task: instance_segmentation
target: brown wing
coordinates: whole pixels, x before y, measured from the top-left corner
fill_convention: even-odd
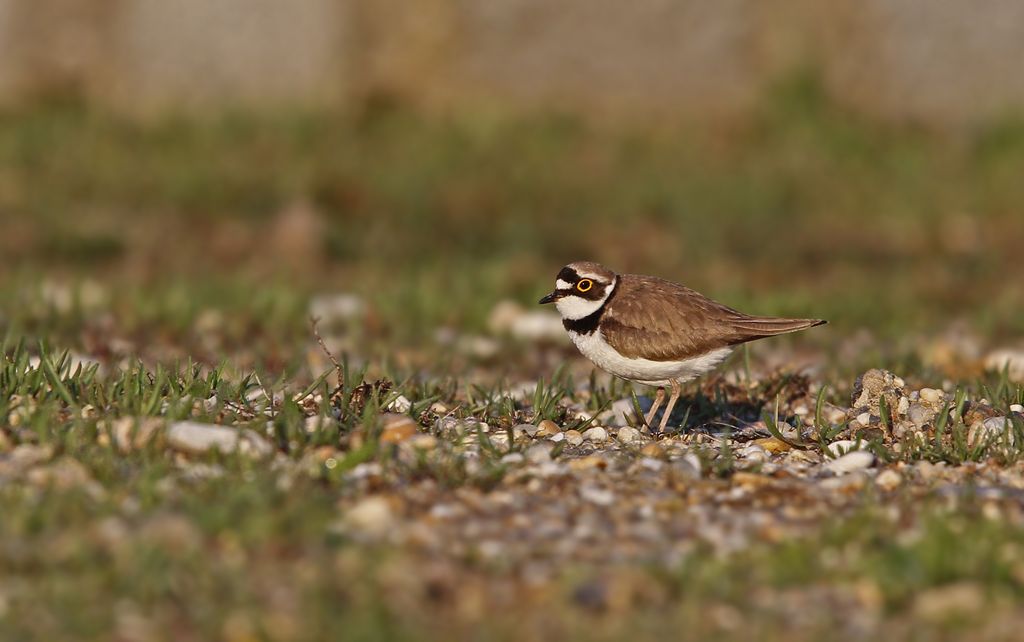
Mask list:
[[[805,329],[826,322],[812,319],[792,319],[750,316],[716,302],[687,287],[657,278],[638,275],[621,275],[618,289],[606,308],[601,320],[602,333],[606,341],[622,355],[632,358],[644,358],[657,361],[672,361],[695,357],[713,350],[767,337]]]

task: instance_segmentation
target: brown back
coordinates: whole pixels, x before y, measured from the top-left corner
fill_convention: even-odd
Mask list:
[[[638,275],[620,275],[618,290],[607,306],[601,319],[601,331],[606,341],[622,355],[632,358],[642,358],[658,361],[675,361],[699,356],[713,350],[771,336],[796,331],[826,323],[816,319],[792,319],[750,316],[718,303],[685,286],[653,277]]]

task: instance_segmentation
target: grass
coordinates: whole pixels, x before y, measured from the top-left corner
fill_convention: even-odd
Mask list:
[[[448,398],[419,383],[364,382],[360,372],[348,368],[345,386],[332,397],[325,378],[303,386],[285,380],[262,384],[255,373],[233,380],[221,371],[187,364],[150,371],[140,364],[105,375],[96,366],[72,368],[68,356],[42,351],[35,366],[23,345],[7,347],[0,370],[0,416],[7,417],[6,439],[54,452],[54,462],[81,462],[87,477],[55,474],[39,483],[9,483],[0,488],[0,569],[6,581],[0,594],[0,634],[7,639],[108,639],[113,635],[151,639],[321,639],[340,631],[353,640],[452,639],[484,624],[483,639],[514,639],[538,612],[537,606],[467,609],[460,589],[431,587],[429,576],[409,571],[427,563],[401,551],[363,545],[335,532],[338,500],[353,492],[341,475],[360,463],[376,462],[408,481],[434,479],[446,488],[491,488],[503,478],[506,449],[491,445],[487,434],[479,433],[481,465],[472,467],[454,449],[444,457],[410,459],[379,441],[378,410],[400,393],[413,401],[413,417],[436,400],[457,408],[460,396],[472,400],[459,415],[506,426],[542,412],[556,396],[579,402],[581,390],[562,374],[539,384],[531,400],[516,404],[498,390],[455,389]],[[1014,501],[1000,501],[1001,518],[990,517],[985,496],[967,489],[954,501],[908,496],[885,502],[866,493],[861,509],[826,521],[813,537],[757,542],[736,555],[696,549],[677,570],[584,567],[565,573],[550,598],[565,601],[565,617],[543,622],[552,628],[538,638],[616,639],[630,629],[638,639],[657,639],[686,622],[691,639],[732,639],[749,625],[764,629],[765,639],[817,639],[864,611],[895,636],[914,619],[918,639],[929,639],[1015,615],[1012,606],[1024,593],[1019,507]],[[272,439],[285,458],[313,466],[307,474],[238,454],[211,454],[185,466],[157,440],[137,449],[121,449],[111,425],[121,418],[190,419],[252,428]],[[981,461],[1013,467],[1021,448],[1000,440],[966,451],[962,395],[956,396],[950,423],[937,426],[935,441],[897,452],[875,443],[880,458],[895,461]],[[936,615],[920,605],[932,591],[965,585],[992,606],[983,617],[968,610]],[[314,457],[319,448],[362,432],[368,439],[333,465]],[[1001,390],[992,400],[997,409],[1020,400],[1024,391],[1003,378],[972,386],[972,392]],[[727,447],[714,467],[726,479],[738,469]],[[500,571],[473,570],[478,582],[503,582]],[[329,428],[305,429],[307,416],[334,418]],[[787,595],[812,610],[800,619],[788,610]],[[853,601],[854,609],[827,609],[821,599]],[[1016,445],[1024,443],[1015,424]]]

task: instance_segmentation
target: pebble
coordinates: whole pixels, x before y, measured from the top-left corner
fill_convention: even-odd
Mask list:
[[[1010,406],[1010,410],[1011,412],[1020,413],[1024,413],[1024,405],[1018,404],[1014,404]]]
[[[943,391],[930,388],[924,388],[919,391],[919,397],[921,400],[930,404],[936,404],[943,400],[944,395]]]
[[[1006,417],[998,416],[986,419],[971,426],[968,432],[967,441],[970,445],[986,441],[996,444],[1001,444],[1005,434],[1007,441],[1011,446],[1015,440],[1014,432],[1012,430],[1012,420]]]
[[[634,410],[633,407],[632,399],[627,397],[619,399],[612,403],[609,409],[600,415],[601,420],[607,425],[618,427],[626,426],[628,422],[628,417],[632,415]]]
[[[984,363],[987,370],[997,372],[1001,372],[1006,369],[1011,380],[1017,382],[1024,382],[1024,350],[1008,348],[1004,348],[989,353],[985,358]]]
[[[860,450],[864,450],[867,448],[867,444],[863,441],[859,442],[854,440],[838,440],[827,445],[827,451],[834,457],[840,457],[849,452]]]
[[[891,491],[899,487],[902,483],[903,479],[901,474],[895,470],[891,469],[886,469],[878,474],[874,481],[876,485],[886,491]]]
[[[571,446],[579,446],[583,443],[584,439],[583,435],[579,431],[575,430],[569,430],[564,433],[564,437],[567,444]]]
[[[870,426],[871,422],[871,414],[867,412],[857,415],[856,419],[858,423],[865,427]]]
[[[674,473],[686,479],[699,479],[701,476],[701,463],[699,457],[692,453],[688,453],[682,457],[671,462],[671,467]]]
[[[411,401],[403,395],[400,395],[384,408],[387,410],[396,413],[403,414],[408,413],[412,407]]]
[[[390,531],[397,521],[390,503],[386,498],[378,496],[372,496],[363,499],[346,511],[343,520],[345,526],[355,532],[373,537],[381,537]]]
[[[424,451],[432,451],[437,447],[438,439],[432,435],[424,434],[417,434],[403,444],[415,450]]]
[[[837,475],[841,475],[868,468],[873,464],[875,458],[872,453],[864,451],[855,451],[845,454],[838,458],[824,464],[822,468]]]
[[[922,428],[933,420],[937,414],[936,411],[920,403],[914,403],[908,408],[907,416],[911,423],[918,429]]]
[[[244,429],[187,421],[170,424],[166,432],[167,443],[172,448],[188,454],[204,454],[215,450],[225,454],[237,452],[247,455],[259,457],[266,456],[272,453],[274,449],[268,441],[250,429]]]
[[[581,499],[600,506],[610,506],[614,504],[615,500],[615,495],[612,491],[593,485],[582,485],[579,490]]]
[[[761,446],[754,444],[749,444],[741,451],[740,455],[745,459],[752,462],[764,462],[770,459],[769,453]]]
[[[532,438],[538,435],[539,428],[537,425],[526,423],[522,423],[524,424],[519,424],[514,427],[514,433],[519,434],[520,432]]]
[[[767,438],[758,439],[751,442],[764,449],[767,453],[774,454],[778,454],[792,450],[792,446],[781,440],[775,437],[769,437]]]
[[[543,463],[550,460],[553,447],[548,444],[538,443],[527,449],[525,456],[526,460],[531,463]]]
[[[660,444],[653,442],[646,445],[640,450],[640,454],[648,458],[663,460],[667,458],[667,454],[664,448]]]
[[[641,433],[636,429],[628,426],[620,428],[617,434],[617,439],[624,444],[633,444],[641,440]]]
[[[560,427],[556,423],[549,419],[545,419],[538,424],[538,428],[535,434],[538,437],[547,437],[561,433]]]
[[[384,413],[380,418],[383,428],[380,437],[380,442],[388,444],[399,444],[415,436],[418,432],[418,424],[406,415],[391,413]]]

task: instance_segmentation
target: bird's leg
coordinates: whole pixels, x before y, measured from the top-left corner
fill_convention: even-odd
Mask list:
[[[652,406],[644,418],[644,422],[648,428],[652,428],[651,423],[657,411],[663,402],[665,397],[665,388],[660,386],[657,390],[656,396]]]
[[[659,432],[664,432],[675,405],[682,391],[682,385],[677,381],[671,382],[672,392],[664,412],[659,428]]]

